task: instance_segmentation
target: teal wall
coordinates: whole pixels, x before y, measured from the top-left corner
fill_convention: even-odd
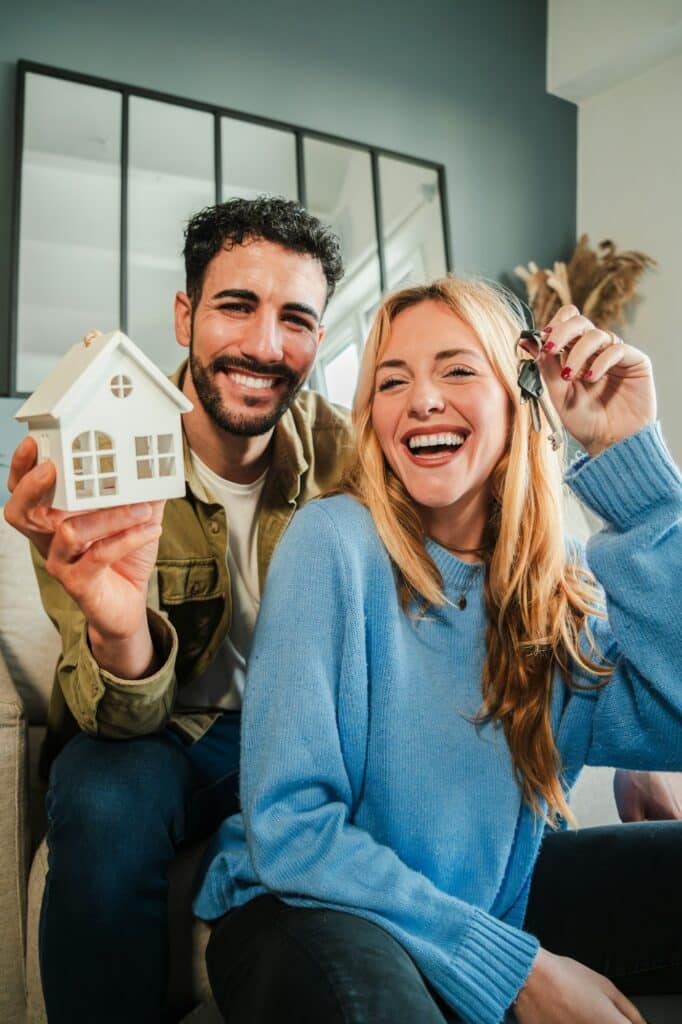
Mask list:
[[[545,93],[546,1],[540,0],[293,0],[287,4],[273,0],[200,0],[143,5],[139,0],[29,0],[5,0],[0,21],[0,395],[7,394],[8,318],[11,214],[13,189],[15,64],[21,58],[274,118],[445,164],[455,269],[500,278],[531,258],[543,263],[568,255],[575,238],[576,180],[576,107]],[[1,466],[17,434],[10,417],[18,402],[0,398],[0,501],[5,471]]]

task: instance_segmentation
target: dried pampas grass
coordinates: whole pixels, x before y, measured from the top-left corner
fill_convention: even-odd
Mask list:
[[[590,248],[588,235],[582,234],[569,263],[555,262],[551,270],[539,268],[534,262],[515,268],[515,273],[527,284],[528,302],[537,324],[540,328],[549,322],[561,305],[573,304],[599,328],[611,329],[624,323],[624,305],[635,296],[638,279],[646,269],[656,265],[656,260],[640,252],[628,251],[618,253],[613,242],[606,240],[599,243],[596,252]]]

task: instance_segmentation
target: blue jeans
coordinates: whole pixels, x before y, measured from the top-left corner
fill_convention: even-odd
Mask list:
[[[228,712],[221,717],[201,740],[191,745],[172,731],[126,740],[107,740],[80,734],[68,743],[53,764],[47,798],[49,867],[40,918],[40,959],[49,1024],[78,1024],[95,1020],[100,1024],[151,1024],[164,1020],[167,983],[167,870],[179,846],[208,836],[225,817],[238,809],[239,712]]]

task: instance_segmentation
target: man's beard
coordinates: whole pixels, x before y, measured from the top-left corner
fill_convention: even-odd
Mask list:
[[[286,365],[280,363],[262,364],[246,359],[237,357],[217,356],[207,368],[197,359],[190,340],[189,364],[194,387],[201,404],[212,421],[221,429],[232,434],[242,436],[254,436],[266,433],[272,429],[290,406],[305,381]],[[279,404],[273,409],[265,413],[254,412],[253,416],[234,412],[225,406],[221,393],[215,382],[215,373],[233,370],[284,379],[287,385],[287,390]],[[258,406],[259,398],[246,396],[243,403]]]

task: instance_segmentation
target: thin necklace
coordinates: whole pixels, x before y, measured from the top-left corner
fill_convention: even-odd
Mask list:
[[[466,585],[460,592],[459,597],[454,604],[462,611],[466,609],[468,603],[467,596],[469,592],[477,581],[481,573],[482,566],[477,564]],[[462,549],[454,548],[440,542],[442,547],[457,557],[463,554],[474,554],[479,555],[482,559],[484,553],[483,549]]]
[[[481,567],[477,566],[473,572],[464,589],[460,591],[459,597],[455,603],[458,608],[462,611],[466,609],[467,605],[467,595],[477,581],[481,571]]]

